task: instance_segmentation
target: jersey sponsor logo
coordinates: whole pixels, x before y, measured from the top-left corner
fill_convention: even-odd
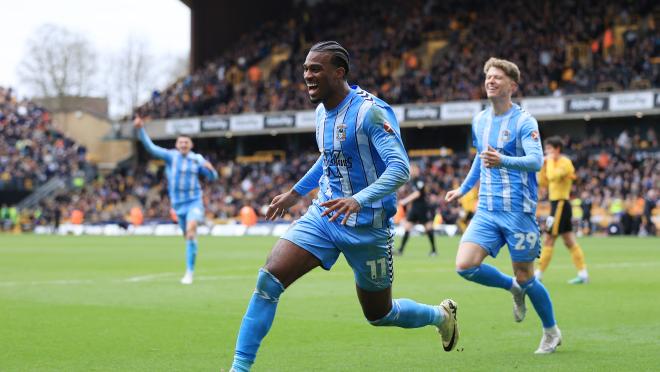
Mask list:
[[[531,136],[534,141],[538,141],[539,139],[539,135],[538,131],[532,131]]]
[[[351,170],[352,166],[352,157],[350,156],[347,157],[341,150],[324,150],[324,162],[326,166],[338,166],[345,167]]]
[[[344,167],[349,171],[352,167],[352,156],[345,156],[341,150],[324,150],[324,165],[325,173],[328,177],[332,177],[341,178],[342,176],[339,171],[338,167]]]
[[[389,134],[394,134],[394,131],[392,127],[389,122],[385,121],[384,120],[383,126],[384,130]]]
[[[346,139],[346,130],[347,126],[346,125],[342,123],[343,124],[338,124],[336,127],[336,136],[337,140],[341,141],[345,141]]]

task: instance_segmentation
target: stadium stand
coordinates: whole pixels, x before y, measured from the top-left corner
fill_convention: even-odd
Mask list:
[[[587,232],[636,235],[641,232],[655,234],[656,226],[650,222],[653,215],[660,215],[660,206],[657,196],[660,191],[660,148],[655,130],[650,127],[645,133],[623,131],[616,137],[603,137],[598,130],[590,136],[580,141],[565,140],[568,145],[566,151],[575,164],[577,177],[571,194],[580,204],[588,198],[591,205]],[[64,220],[70,220],[74,211],[82,211],[85,224],[115,223],[126,227],[131,221],[131,210],[137,206],[142,213],[145,224],[172,222],[162,164],[152,160],[146,166],[126,169],[107,176],[100,175],[83,188],[44,202],[36,210],[28,211],[23,220],[28,230],[35,225],[55,225],[53,208],[60,209]],[[274,196],[291,187],[309,168],[317,158],[317,153],[310,152],[290,159],[264,160],[254,156],[250,162],[222,159],[211,153],[210,159],[218,171],[220,180],[204,186],[207,221],[214,223],[238,222],[244,205],[253,208],[259,219],[263,219],[265,210]],[[460,224],[466,213],[460,205],[444,202],[444,192],[457,186],[469,170],[472,155],[448,152],[443,156],[411,156],[411,164],[419,168],[429,188],[429,201],[436,213],[435,224]],[[290,221],[301,216],[313,197],[313,193],[290,210],[285,220]],[[539,209],[541,219],[549,212],[549,204],[541,203]],[[399,190],[400,195],[410,194],[409,184]],[[410,151],[411,154],[425,154],[425,151]],[[582,211],[576,214],[576,220],[582,216]]]
[[[58,176],[71,177],[84,169],[86,165],[86,149],[52,128],[50,112],[28,100],[18,101],[12,89],[7,89],[0,87],[0,189],[32,190],[45,182],[50,178]]]
[[[266,22],[237,38],[238,48],[227,48],[215,59],[161,91],[154,91],[149,101],[134,111],[138,115],[162,118],[306,109],[312,108],[302,77],[301,65],[310,42],[325,39],[339,39],[353,54],[350,78],[392,104],[482,99],[481,63],[492,55],[504,56],[518,62],[524,75],[518,96],[543,96],[602,91],[657,88],[660,84],[660,42],[655,23],[654,1],[540,1],[535,7],[518,0],[492,7],[482,0],[458,1],[392,0],[387,3],[336,1],[329,8],[323,1],[295,9],[286,22]],[[658,138],[652,126],[642,134],[637,126],[614,137],[596,131],[575,141],[566,135],[567,150],[578,171],[573,193],[577,200],[592,203],[587,230],[612,233],[638,233],[653,230],[649,217],[656,213],[660,171]],[[72,192],[54,197],[18,214],[5,207],[0,214],[3,226],[21,224],[27,230],[36,225],[54,225],[75,215],[81,222],[126,224],[136,218],[145,224],[172,221],[161,162],[151,160],[147,165],[130,166],[79,185]],[[84,165],[85,149],[49,128],[49,113],[29,102],[17,102],[11,90],[0,89],[0,189],[10,186],[31,189],[55,175],[73,176]],[[208,220],[220,223],[237,219],[244,207],[252,208],[259,217],[272,198],[300,178],[318,156],[312,152],[286,159],[260,156],[232,157],[225,151],[207,148],[203,151],[217,167],[221,180],[203,187]],[[469,167],[471,156],[463,153],[434,154],[410,147],[411,162],[420,169],[430,187],[430,201],[436,210],[438,223],[458,223],[466,216],[461,207],[444,203],[444,193],[463,179]],[[302,215],[310,198],[290,210],[287,221]],[[354,20],[335,27],[348,13]],[[409,193],[407,185],[399,191],[404,195]],[[527,12],[513,12],[524,7]]]
[[[139,115],[160,118],[305,109],[311,107],[301,78],[305,47],[311,42],[326,39],[339,39],[354,55],[350,77],[363,88],[373,92],[391,104],[479,99],[483,96],[479,72],[483,63],[490,55],[506,56],[519,64],[524,74],[519,95],[540,96],[657,87],[660,82],[658,64],[652,62],[660,56],[660,42],[652,10],[654,2],[648,0],[603,2],[593,1],[540,1],[534,7],[521,0],[512,1],[493,7],[480,0],[466,1],[390,1],[392,6],[385,6],[380,2],[351,2],[333,1],[332,8],[321,2],[311,7],[301,7],[292,14],[288,22],[267,23],[238,39],[236,48],[230,48],[206,66],[179,80],[163,91],[154,91],[150,101],[135,110]],[[348,13],[356,22],[342,22],[342,27],[335,27]],[[390,10],[393,6],[397,9],[396,17]]]

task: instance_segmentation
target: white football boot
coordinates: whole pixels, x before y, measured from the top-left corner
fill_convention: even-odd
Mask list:
[[[437,327],[439,333],[441,334],[443,349],[448,352],[453,350],[459,339],[459,331],[457,319],[457,306],[456,302],[450,299],[444,299],[439,306],[440,310],[444,315],[444,319],[441,325]]]
[[[542,339],[538,348],[535,352],[535,354],[549,354],[555,352],[558,346],[561,345],[562,339],[561,333],[558,327],[554,326],[552,330],[544,330]]]
[[[183,276],[181,280],[180,279],[181,284],[188,285],[192,284],[193,282],[193,272],[189,271],[186,271],[185,275]]]

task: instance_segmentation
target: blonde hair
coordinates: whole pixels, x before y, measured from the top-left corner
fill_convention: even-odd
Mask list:
[[[492,57],[488,60],[487,60],[484,66],[484,74],[486,74],[491,67],[495,67],[500,69],[504,71],[505,75],[512,79],[514,82],[518,84],[520,80],[520,71],[517,65],[510,61],[504,59],[500,59]]]

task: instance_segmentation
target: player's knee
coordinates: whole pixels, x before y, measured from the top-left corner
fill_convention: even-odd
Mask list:
[[[270,272],[263,268],[259,270],[255,293],[263,299],[274,303],[278,302],[280,295],[284,291],[284,287],[280,281],[273,275]]]
[[[468,280],[472,280],[475,274],[479,271],[480,267],[478,266],[470,266],[467,264],[461,264],[457,263],[456,267],[456,271],[458,275]]]
[[[534,271],[524,270],[516,270],[514,273],[517,282],[520,283],[524,283],[529,282],[530,278],[531,280],[534,275]]]
[[[397,306],[396,301],[392,301],[392,306],[390,310],[384,315],[376,316],[371,316],[365,313],[365,317],[370,325],[378,327],[383,326],[390,326],[394,324],[394,320],[398,317],[399,311],[398,304]]]
[[[471,269],[478,268],[480,264],[480,262],[475,262],[475,260],[460,255],[456,257],[455,266],[457,272]]]
[[[549,234],[547,234],[545,239],[544,242],[544,246],[550,246],[554,245],[554,237],[553,237]]]
[[[569,249],[573,248],[576,244],[576,240],[571,236],[566,236],[568,237],[563,237],[564,242],[565,246],[569,248]]]
[[[196,223],[190,223],[186,228],[186,234],[185,234],[187,239],[194,239],[196,235],[197,227]]]

